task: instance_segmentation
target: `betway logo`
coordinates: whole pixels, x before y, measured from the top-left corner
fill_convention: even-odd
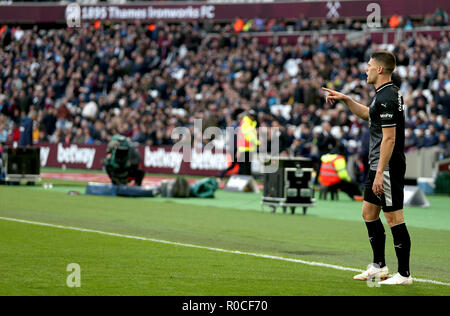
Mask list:
[[[385,113],[383,114],[382,114],[379,116],[383,119],[389,119],[393,117],[393,114]]]
[[[151,151],[150,147],[146,145],[144,153],[144,167],[164,168],[168,168],[173,169],[173,173],[179,173],[180,169],[183,158],[183,153],[171,152],[166,152],[163,148],[159,148],[155,151]]]
[[[89,169],[93,166],[96,150],[95,148],[79,148],[77,145],[73,144],[66,148],[64,148],[62,144],[58,144],[57,157],[57,163],[76,163],[85,164],[88,169]]]
[[[202,152],[197,152],[193,149],[191,152],[191,160],[190,165],[191,169],[210,170],[222,170],[227,168],[226,154],[220,153],[214,153],[210,150],[206,150]]]
[[[159,148],[153,151],[147,145],[144,152],[144,167],[164,168],[168,168],[172,169],[174,173],[179,173],[183,159],[183,152],[167,151],[162,148]],[[185,162],[189,162],[191,170],[221,170],[226,169],[227,165],[226,159],[226,155],[222,153],[213,154],[211,150],[206,150],[202,152],[196,152],[193,148],[190,152],[188,152],[184,160]]]

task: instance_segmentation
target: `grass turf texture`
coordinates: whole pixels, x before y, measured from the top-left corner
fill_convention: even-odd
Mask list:
[[[416,282],[412,287],[370,288],[365,283],[351,280],[354,272],[340,271],[322,267],[313,267],[302,264],[156,243],[19,223],[0,221],[0,294],[77,295],[325,295],[450,295],[450,287]],[[258,195],[218,191],[216,199],[138,199],[66,195],[67,189],[84,189],[84,184],[73,182],[48,180],[56,185],[53,190],[44,190],[39,187],[0,187],[0,216],[44,222],[214,247],[275,255],[312,261],[317,261],[363,269],[370,261],[370,249],[365,228],[360,219],[360,204],[342,198],[340,202],[318,201],[317,206],[308,210],[308,215],[271,214],[267,211],[243,211],[260,209]],[[441,229],[422,228],[432,225],[432,220],[425,218],[425,225],[409,225],[413,245],[411,268],[414,277],[450,282],[450,274],[448,270],[450,233],[444,197],[430,197],[432,209],[415,209],[406,217],[409,224],[415,215],[430,211],[440,214]],[[67,263],[79,263],[82,270],[82,288],[72,289],[65,285]],[[387,227],[386,255],[392,272],[397,268],[390,231]],[[343,210],[343,218],[334,218],[327,213]]]

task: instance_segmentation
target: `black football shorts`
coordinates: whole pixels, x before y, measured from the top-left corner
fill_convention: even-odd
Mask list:
[[[365,184],[364,196],[364,200],[368,202],[376,205],[381,206],[384,212],[391,212],[403,209],[404,195],[404,184],[405,168],[391,168],[391,170],[384,172],[383,184],[384,194],[378,196],[373,193],[372,188],[376,173],[376,171],[370,170],[368,176],[367,180]]]

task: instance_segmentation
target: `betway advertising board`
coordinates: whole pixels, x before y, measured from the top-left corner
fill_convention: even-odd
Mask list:
[[[141,167],[148,173],[182,174],[187,175],[216,176],[222,170],[227,168],[226,153],[218,150],[197,150],[193,149],[184,153],[180,150],[179,152],[173,151],[171,146],[139,146],[138,149],[141,154],[142,160]],[[35,146],[40,148],[41,167],[72,168],[94,170],[103,170],[102,160],[106,155],[107,145],[94,145],[64,144],[60,143],[56,144],[40,143]]]

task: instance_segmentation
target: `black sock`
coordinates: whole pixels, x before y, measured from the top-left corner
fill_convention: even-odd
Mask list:
[[[411,243],[409,234],[405,222],[391,227],[394,243],[395,251],[397,256],[398,262],[398,271],[402,276],[406,277],[410,277],[410,270],[409,266],[410,254]]]
[[[385,266],[385,241],[386,239],[384,227],[382,223],[380,218],[373,221],[365,222],[368,230],[369,240],[373,250],[373,263],[377,264],[381,268]]]

